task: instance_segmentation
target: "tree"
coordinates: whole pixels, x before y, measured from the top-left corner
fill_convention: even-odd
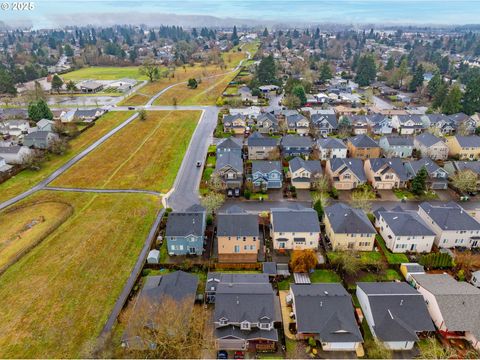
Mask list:
[[[331,263],[336,267],[336,271],[339,272],[339,271],[347,275],[353,275],[357,273],[361,269],[362,265],[359,258],[355,252],[349,251],[340,251],[335,253],[335,256],[331,259]]]
[[[292,94],[288,94],[290,95],[285,96],[282,102],[284,106],[285,106],[289,109],[298,109],[301,105],[301,100],[296,96]]]
[[[268,37],[269,35],[268,29],[265,27],[265,28],[262,35],[264,36],[262,37]]]
[[[53,90],[57,91],[59,93],[63,85],[63,80],[56,74],[55,74],[52,79],[51,85],[52,89]]]
[[[428,93],[430,97],[434,97],[437,93],[438,90],[443,83],[440,73],[436,72],[429,82],[427,87]]]
[[[290,263],[290,267],[293,272],[305,273],[309,272],[315,268],[318,262],[317,257],[314,251],[310,249],[306,250],[296,250],[292,252]]]
[[[66,153],[70,147],[68,142],[66,139],[59,137],[59,138],[52,140],[49,145],[48,150],[50,152],[57,155],[62,155]]]
[[[75,83],[71,80],[66,83],[66,87],[67,91],[72,92],[76,91],[77,89]]]
[[[376,339],[368,339],[365,343],[365,348],[367,355],[369,359],[392,359],[393,357],[393,352],[389,349],[383,343]]]
[[[445,99],[448,94],[448,88],[447,84],[443,83],[438,87],[438,88],[433,98],[432,106],[435,110],[441,107]]]
[[[395,65],[395,58],[394,60],[393,56],[390,56],[384,69],[388,71],[393,70],[393,69]]]
[[[232,44],[235,46],[239,44],[239,40],[237,32],[237,29],[235,25],[234,24],[233,31],[231,37]]]
[[[191,299],[179,301],[166,296],[159,301],[154,302],[147,297],[139,298],[135,306],[123,315],[127,320],[129,332],[135,336],[144,345],[145,349],[127,348],[127,357],[134,358],[162,358],[166,359],[179,358],[201,358],[206,350],[213,350],[213,330],[210,326],[206,309],[202,306],[193,306]]]
[[[408,87],[409,91],[413,92],[417,90],[419,87],[423,85],[424,77],[424,69],[422,65],[419,65],[416,70]]]
[[[331,68],[328,62],[323,62],[320,68],[319,81],[322,83],[324,83],[331,79],[333,76]]]
[[[463,112],[468,115],[472,115],[477,112],[480,112],[480,75],[477,75],[470,79],[467,83],[463,100]]]
[[[196,89],[198,87],[198,83],[196,79],[195,78],[192,78],[188,79],[188,81],[187,86],[191,89]]]
[[[455,84],[452,87],[445,98],[442,104],[441,109],[442,107],[442,112],[448,115],[455,114],[461,111],[462,109],[462,96],[463,96],[459,86]]]
[[[28,107],[28,113],[29,117],[31,120],[36,122],[42,119],[47,119],[51,120],[53,119],[53,115],[46,102],[42,99],[38,100],[40,101],[35,102],[31,102]]]
[[[5,69],[0,68],[0,94],[7,94],[16,95],[17,91],[15,85],[15,81],[13,77],[10,72]]]
[[[426,359],[437,360],[454,358],[456,352],[449,346],[444,346],[434,337],[428,337],[422,344],[419,348],[419,352],[418,358],[422,359]]]
[[[413,179],[411,184],[411,188],[412,192],[416,195],[421,195],[426,189],[426,180],[428,176],[428,175],[427,171],[425,167],[422,167]]]
[[[302,106],[306,104],[307,100],[307,99],[304,87],[301,85],[296,85],[292,90],[292,94],[297,97],[300,101],[300,105]]]
[[[313,180],[312,187],[315,190],[320,193],[326,193],[331,190],[329,189],[331,188],[329,179],[326,175],[322,175],[322,176],[317,177]]]
[[[148,120],[147,119],[147,111],[144,109],[143,109],[139,111],[139,120],[142,121]]]
[[[276,67],[274,59],[272,55],[270,55],[261,59],[256,72],[255,78],[259,85],[267,85],[279,83],[276,77]]]
[[[458,189],[462,192],[477,192],[477,174],[467,168],[466,170],[459,171],[452,176],[452,184]]]
[[[376,68],[375,61],[372,55],[368,54],[359,58],[356,74],[355,81],[361,86],[368,86],[375,80],[376,76]]]
[[[217,173],[213,173],[210,178],[209,182],[208,183],[209,189],[213,191],[214,192],[221,193],[225,191],[226,190],[226,186],[223,180],[219,174]]]
[[[357,187],[352,193],[352,206],[363,210],[370,213],[371,207],[371,200],[375,200],[375,194],[369,185],[365,184]]]
[[[140,68],[139,70],[140,74],[147,76],[147,77],[151,83],[152,82],[158,80],[160,75],[159,68],[154,59],[147,59]]]
[[[208,213],[212,213],[222,206],[225,200],[225,195],[220,193],[215,192],[211,192],[203,197],[201,201],[202,206],[206,209]]]
[[[403,58],[397,70],[396,70],[392,81],[401,88],[402,88],[405,77],[408,76],[409,71],[408,68],[408,62],[406,58]]]

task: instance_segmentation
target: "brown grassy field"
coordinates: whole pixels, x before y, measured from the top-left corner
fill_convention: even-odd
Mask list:
[[[165,193],[171,188],[190,140],[200,116],[200,111],[149,111],[145,121],[136,120],[116,134],[54,181],[51,185],[65,187],[129,189],[143,189],[159,191]]]
[[[0,217],[0,274],[32,247],[36,245],[52,232],[72,214],[72,209],[69,204],[58,202],[45,202],[23,207],[13,208]]]
[[[63,155],[52,155],[49,160],[43,163],[40,170],[36,171],[32,170],[25,170],[0,185],[0,202],[7,200],[25,191],[50,175],[55,170],[109,131],[131,116],[133,112],[128,111],[126,112],[111,112],[106,114],[96,121],[95,125],[84,132],[69,142],[71,148]]]
[[[24,206],[37,201],[66,202],[74,208],[74,214],[38,245],[31,250],[0,276],[0,358],[66,358],[91,356],[91,350],[134,264],[155,217],[156,212],[161,206],[158,198],[139,194],[104,194],[40,192],[22,202]],[[3,211],[0,215],[6,223],[17,221],[17,213]]]

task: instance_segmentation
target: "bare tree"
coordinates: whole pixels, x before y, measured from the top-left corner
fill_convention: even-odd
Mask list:
[[[330,191],[331,187],[330,181],[326,175],[320,175],[322,176],[315,177],[312,183],[312,188],[320,193],[326,193]]]
[[[371,200],[375,200],[375,194],[369,186],[365,185],[355,189],[352,193],[352,206],[363,210],[366,212],[370,212],[371,210]]]
[[[70,147],[68,141],[64,138],[58,137],[50,142],[48,149],[49,152],[53,154],[59,155],[63,155],[64,154],[68,151]]]
[[[223,204],[225,200],[225,195],[223,194],[218,193],[214,192],[212,192],[204,196],[201,200],[202,206],[210,213],[214,212],[223,205]]]
[[[139,70],[140,74],[147,76],[147,77],[151,83],[152,82],[158,80],[160,76],[160,73],[159,68],[154,59],[146,59],[143,64]]]
[[[219,174],[217,173],[213,173],[210,178],[209,182],[208,183],[210,190],[214,191],[215,192],[220,193],[226,190],[226,186],[223,180]]]
[[[478,176],[472,170],[467,169],[465,170],[459,171],[452,176],[452,182],[454,186],[463,192],[473,192],[477,191],[477,180]]]

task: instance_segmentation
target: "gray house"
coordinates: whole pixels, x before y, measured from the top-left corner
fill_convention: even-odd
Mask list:
[[[279,132],[279,124],[278,120],[276,116],[270,113],[262,113],[257,117],[256,124],[257,129],[260,133],[267,134],[271,134]]]
[[[427,158],[423,158],[417,161],[412,161],[405,163],[405,167],[408,173],[411,178],[415,177],[422,168],[425,168],[428,174],[428,176],[426,184],[429,189],[447,189],[448,185],[448,172],[442,168],[437,165],[432,159]]]
[[[220,154],[227,153],[233,153],[241,157],[242,153],[243,144],[241,139],[238,139],[234,137],[230,137],[224,139],[216,145],[216,152],[217,158]]]
[[[311,119],[312,124],[317,134],[324,135],[330,134],[338,129],[338,124],[337,119],[335,114],[312,114]]]
[[[198,205],[194,205],[183,212],[171,212],[168,217],[165,236],[166,236],[168,251],[169,255],[201,255],[203,251],[204,236],[206,225],[206,212],[204,208]]]
[[[292,113],[294,114],[287,115],[286,114],[285,119],[287,126],[289,132],[294,132],[298,134],[304,135],[309,133],[310,127],[310,123],[308,119],[304,116],[298,113]]]
[[[217,156],[215,173],[219,175],[225,184],[228,189],[232,189],[241,188],[243,181],[243,161],[242,157],[235,152],[226,152],[224,153],[217,153]]]
[[[308,136],[287,135],[282,138],[281,143],[281,149],[285,157],[286,156],[302,156],[307,157],[311,154],[313,147],[313,143],[312,139]]]
[[[414,145],[412,137],[392,136],[385,136],[379,139],[379,144],[386,158],[387,157],[408,158],[412,156],[413,148]]]
[[[28,147],[24,146],[13,145],[13,146],[4,147],[0,147],[0,156],[4,159],[7,164],[15,165],[16,164],[23,164],[29,157],[33,155],[33,151]]]
[[[31,148],[44,149],[48,149],[53,142],[59,139],[58,135],[52,132],[48,131],[37,131],[26,135],[23,140],[23,145]]]
[[[280,139],[263,135],[257,132],[256,132],[247,138],[248,158],[251,160],[264,160],[276,158],[280,155],[279,148]]]
[[[258,160],[252,162],[252,182],[255,187],[263,189],[281,188],[283,179],[283,172],[282,165],[280,161],[264,161]]]

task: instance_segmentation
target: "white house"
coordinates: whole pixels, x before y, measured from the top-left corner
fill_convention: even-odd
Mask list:
[[[425,202],[419,205],[418,214],[432,230],[435,234],[435,244],[440,248],[451,248],[459,246],[470,248],[480,247],[480,223],[464,210],[461,206],[454,202],[435,204]]]
[[[25,146],[21,146],[15,145],[16,146],[4,147],[0,147],[0,157],[4,158],[5,162],[8,164],[23,164],[26,159],[32,154],[32,150]]]
[[[391,211],[380,209],[374,212],[376,219],[376,223],[388,249],[395,253],[414,252],[430,252],[434,242],[435,234],[420,217],[416,212],[403,210],[399,207]]]
[[[418,334],[423,332],[436,331],[431,319],[422,295],[408,284],[404,282],[357,282],[356,294],[366,321],[374,338],[383,343],[388,349],[395,350],[411,350],[416,342],[419,340]]]

